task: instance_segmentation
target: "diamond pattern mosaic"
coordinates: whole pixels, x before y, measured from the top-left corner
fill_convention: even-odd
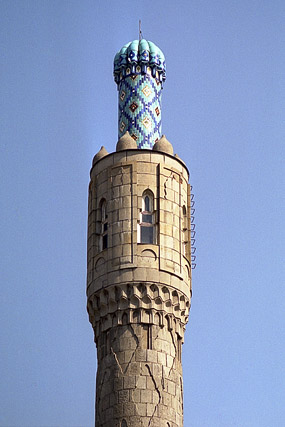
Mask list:
[[[143,94],[147,97],[151,94],[151,90],[147,84],[142,90]]]
[[[145,75],[136,75],[136,80],[131,77],[126,78],[119,83],[119,94],[125,93],[125,96],[119,96],[119,138],[128,130],[130,134],[137,143],[138,148],[152,149],[155,141],[161,137],[161,84],[157,85],[154,78],[147,74]]]
[[[116,54],[114,61],[114,77],[118,87],[119,95],[119,115],[118,119],[119,129],[119,138],[128,130],[132,138],[136,141],[138,148],[152,149],[153,145],[161,136],[161,94],[163,82],[165,81],[165,59],[161,50],[152,42],[143,39],[141,40],[135,40],[123,46],[121,50]]]
[[[126,94],[123,89],[120,94],[120,98],[122,102],[123,101],[126,95]]]
[[[138,103],[137,105],[134,101],[129,107],[130,110],[132,110],[130,111],[134,113],[137,108],[138,108]]]
[[[126,125],[123,120],[120,122],[120,126],[119,129],[121,134],[123,134],[126,127]]]

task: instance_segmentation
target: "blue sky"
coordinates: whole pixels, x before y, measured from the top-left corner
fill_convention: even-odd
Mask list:
[[[157,44],[166,55],[167,75],[162,97],[162,128],[177,153],[188,165],[196,201],[197,267],[193,274],[193,301],[183,349],[185,427],[263,427],[285,425],[284,224],[284,121],[284,19],[285,5],[283,1],[248,0],[136,1],[15,1],[1,0],[0,5],[1,68],[0,96],[1,252],[1,344],[0,425],[21,427],[94,426],[94,402],[96,354],[92,330],[87,318],[85,289],[86,267],[87,189],[92,158],[103,144],[108,151],[114,151],[117,140],[117,91],[112,75],[113,56],[124,44],[138,37],[138,19],[142,20],[143,37]]]

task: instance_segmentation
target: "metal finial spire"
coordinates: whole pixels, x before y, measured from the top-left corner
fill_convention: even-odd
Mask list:
[[[141,27],[141,20],[139,20],[139,40],[141,41],[143,37]]]

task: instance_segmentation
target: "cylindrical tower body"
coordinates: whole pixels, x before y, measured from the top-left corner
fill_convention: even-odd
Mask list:
[[[188,171],[181,159],[160,150],[158,143],[153,150],[129,149],[109,154],[101,151],[94,159],[89,190],[87,298],[89,318],[94,330],[98,361],[96,388],[96,427],[133,427],[148,426],[183,427],[183,390],[181,356],[181,348],[190,307],[191,285],[190,187],[188,183]]]
[[[136,40],[127,44],[116,54],[114,62],[114,76],[117,84],[119,100],[118,117],[118,135],[119,139],[127,130],[136,143],[138,148],[142,148],[151,149],[156,141],[160,139],[161,135],[161,94],[163,81],[165,80],[165,62],[164,55],[154,43],[144,40]]]

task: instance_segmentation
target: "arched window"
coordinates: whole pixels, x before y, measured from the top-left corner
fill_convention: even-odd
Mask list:
[[[104,199],[102,199],[100,203],[101,224],[100,237],[100,252],[108,247],[108,217],[106,211],[106,200]]]
[[[153,193],[149,190],[145,190],[142,196],[142,204],[140,216],[138,235],[138,243],[144,243],[155,244],[156,242],[155,224],[154,203],[154,198]]]

